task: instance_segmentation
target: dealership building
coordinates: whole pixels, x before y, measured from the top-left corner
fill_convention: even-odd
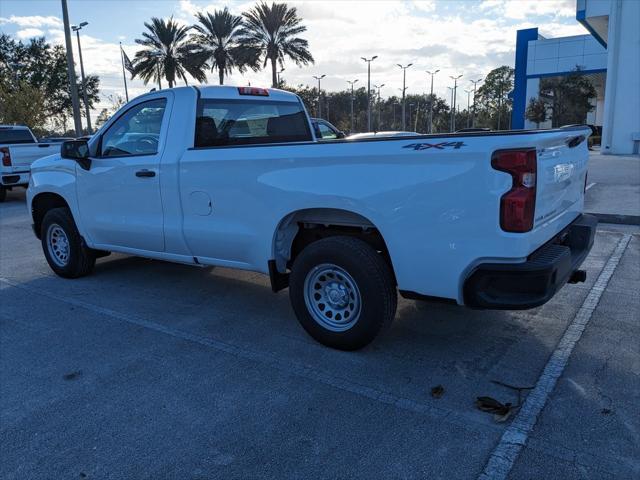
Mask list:
[[[593,111],[588,114],[586,123],[602,127],[601,152],[611,154],[638,154],[640,147],[640,0],[577,0],[576,19],[591,33],[584,35],[556,38],[543,38],[536,27],[517,31],[514,89],[512,93],[513,106],[512,119],[512,129],[536,128],[536,124],[526,120],[525,113],[529,100],[538,98],[541,78],[569,75],[579,68],[583,74],[588,76],[595,88],[597,95],[592,101]],[[549,121],[539,126],[543,128],[552,126]]]

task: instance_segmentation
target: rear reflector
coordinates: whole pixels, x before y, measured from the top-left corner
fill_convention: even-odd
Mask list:
[[[269,92],[266,88],[250,87],[238,87],[238,91],[240,95],[261,96],[269,96]]]
[[[501,150],[493,153],[491,164],[494,169],[508,173],[512,176],[512,188],[501,197],[500,208],[500,225],[503,231],[521,233],[530,231],[533,227],[535,210],[536,192],[537,155],[535,149],[523,149],[521,150]]]
[[[5,166],[10,166],[12,165],[10,153],[8,148],[6,147],[1,147],[0,149],[0,153],[2,156],[2,165]]]

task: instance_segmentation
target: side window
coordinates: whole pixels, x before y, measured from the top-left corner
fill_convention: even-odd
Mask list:
[[[128,110],[113,123],[103,135],[101,141],[101,157],[120,156],[129,156],[151,154],[157,153],[162,122],[166,105],[166,99],[155,99],[135,106]]]
[[[318,122],[318,126],[321,136],[322,139],[335,139],[337,138],[337,134],[331,129],[326,125],[324,123]]]
[[[199,104],[196,122],[195,147],[202,147],[260,144],[307,141],[312,139],[307,118],[300,104],[296,102],[273,102],[255,101],[202,99]]]

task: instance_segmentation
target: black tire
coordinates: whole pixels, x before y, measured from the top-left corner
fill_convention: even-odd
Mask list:
[[[0,186],[0,203],[4,202],[6,198],[6,193],[7,191],[5,187]]]
[[[389,327],[393,320],[397,305],[397,293],[391,269],[382,256],[367,243],[354,237],[338,236],[322,239],[314,242],[303,249],[294,262],[290,277],[290,300],[297,317],[304,329],[317,341],[327,346],[342,350],[355,350],[366,346],[382,331]],[[341,331],[335,331],[319,323],[305,301],[306,280],[309,275],[309,289],[318,289],[316,293],[323,290],[317,282],[312,288],[314,272],[322,271],[325,265],[334,265],[348,274],[359,292],[360,303],[359,314],[354,324]],[[351,301],[348,296],[344,295],[347,303]],[[340,320],[347,321],[346,316]],[[311,295],[307,299],[312,302]]]
[[[48,211],[44,216],[41,227],[41,238],[43,251],[46,259],[52,270],[58,275],[65,278],[76,278],[84,276],[90,273],[95,265],[96,257],[95,253],[92,249],[88,248],[78,231],[71,212],[68,208],[55,208]],[[61,264],[60,260],[55,260],[52,255],[48,246],[49,238],[49,231],[50,227],[54,228],[56,226],[60,227],[66,236],[68,244],[68,252],[66,262]]]

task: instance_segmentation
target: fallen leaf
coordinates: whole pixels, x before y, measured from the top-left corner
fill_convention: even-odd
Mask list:
[[[511,403],[502,404],[502,403],[490,397],[483,396],[477,397],[476,404],[477,408],[481,410],[486,412],[493,413],[500,416],[505,415],[510,411],[511,407]]]
[[[79,370],[63,375],[63,379],[69,381],[69,380],[73,380],[82,375],[82,371],[80,370]]]
[[[431,396],[434,398],[438,399],[442,397],[444,393],[444,387],[441,385],[437,385],[431,389]]]

